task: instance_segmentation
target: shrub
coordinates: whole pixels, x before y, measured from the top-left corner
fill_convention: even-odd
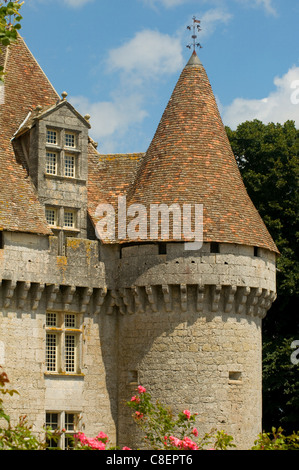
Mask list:
[[[192,413],[187,408],[175,416],[170,408],[164,406],[159,402],[153,403],[150,395],[143,386],[138,386],[136,393],[127,404],[133,411],[133,418],[138,427],[143,431],[146,447],[153,450],[226,450],[234,447],[233,438],[222,430],[213,430],[199,438],[199,432],[195,425],[197,413]],[[49,429],[44,430],[45,436],[45,441],[39,440],[32,431],[32,426],[28,424],[27,416],[20,417],[17,426],[11,426],[10,418],[4,411],[2,395],[8,394],[12,396],[18,392],[8,388],[9,380],[5,372],[1,372],[0,365],[0,450],[43,450],[47,448],[46,442],[47,438],[59,439],[63,431]],[[284,436],[282,428],[272,428],[272,432],[268,433],[263,432],[258,437],[251,450],[299,450],[299,432],[295,432],[291,435]],[[78,432],[74,437],[74,450],[114,450],[113,446],[108,446],[109,440],[107,435],[101,431],[95,438],[88,438],[83,432]],[[126,446],[121,450],[132,450]]]
[[[189,410],[184,410],[175,416],[170,408],[164,406],[159,402],[153,403],[151,396],[144,387],[139,386],[136,393],[127,404],[130,408],[134,410],[133,417],[135,422],[145,435],[144,439],[146,446],[151,449],[184,450],[202,450],[206,449],[217,450],[224,450],[230,447],[236,447],[233,443],[233,438],[222,431],[213,430],[202,437],[198,438],[199,432],[195,425],[197,413],[192,414]]]
[[[286,436],[283,433],[283,429],[279,428],[277,429],[273,427],[272,432],[266,433],[265,432],[261,433],[256,441],[254,446],[251,450],[299,450],[299,432],[295,433],[294,431],[292,435]]]

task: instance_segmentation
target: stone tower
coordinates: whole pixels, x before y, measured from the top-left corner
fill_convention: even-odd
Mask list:
[[[137,245],[127,244],[122,248],[118,284],[119,292],[128,315],[120,316],[118,329],[119,357],[119,400],[129,399],[128,380],[139,383],[148,388],[155,397],[181,411],[187,407],[198,414],[198,425],[201,432],[211,430],[214,426],[234,435],[239,448],[249,448],[260,431],[262,414],[261,335],[262,320],[275,298],[275,246],[262,221],[247,194],[226,135],[206,73],[197,55],[193,53],[180,77],[149,148],[141,162],[128,197],[128,204],[139,203],[149,208],[152,203],[171,205],[177,203],[203,204],[203,247],[194,251],[185,250],[185,243],[159,237],[153,245],[142,241]],[[119,419],[119,436],[130,436],[127,417],[123,414]]]
[[[250,448],[261,429],[262,403],[262,385],[261,328],[262,320],[275,298],[275,265],[277,248],[247,194],[224,129],[207,75],[197,55],[193,54],[182,72],[146,154],[101,155],[89,134],[89,116],[82,117],[66,99],[66,94],[59,96],[20,37],[17,42],[0,55],[0,63],[5,69],[5,102],[0,107],[0,362],[20,396],[8,403],[7,411],[13,420],[26,413],[37,433],[47,424],[74,432],[82,421],[86,435],[95,437],[100,431],[107,432],[112,443],[134,447],[140,443],[128,410],[124,405],[139,384],[145,386],[154,397],[178,410],[187,408],[198,413],[198,429],[203,433],[217,427],[233,435],[239,448]],[[198,225],[194,207],[203,208],[201,241],[191,249],[185,232],[181,230],[188,218],[182,209],[186,205],[192,208],[191,231]],[[113,210],[117,236],[99,239],[102,204]],[[149,216],[153,205],[166,211],[158,220],[154,231]],[[123,227],[121,200],[125,201],[130,223]],[[140,209],[139,223],[129,232],[135,209]],[[173,223],[168,235],[162,228],[164,218]],[[59,445],[65,449],[69,444],[63,434]]]

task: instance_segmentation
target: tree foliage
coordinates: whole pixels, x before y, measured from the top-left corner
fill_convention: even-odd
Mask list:
[[[21,28],[21,23],[22,17],[20,14],[20,9],[23,3],[19,0],[13,1],[3,0],[5,1],[0,1],[0,54],[2,51],[1,46],[9,46],[13,42],[17,40],[17,36],[18,32]],[[4,81],[4,67],[0,64],[0,81]]]
[[[298,315],[299,295],[299,261],[298,245],[299,233],[298,218],[299,198],[298,194],[299,162],[298,158],[299,144],[299,133],[293,121],[288,121],[283,124],[264,124],[259,120],[241,123],[235,131],[227,127],[227,133],[248,193],[264,221],[280,252],[277,262],[277,298],[263,323],[263,410],[264,428],[269,429],[278,422],[289,432],[293,431],[292,426],[299,422],[299,366],[292,363],[290,359],[292,352],[291,345],[294,340],[299,340],[299,319]]]

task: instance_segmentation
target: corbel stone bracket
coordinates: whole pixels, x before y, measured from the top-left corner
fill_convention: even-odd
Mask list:
[[[90,302],[93,292],[93,288],[88,288],[87,286],[85,289],[84,287],[81,297],[81,302],[80,309],[81,313],[85,313]]]
[[[108,292],[107,287],[103,287],[105,288],[99,288],[94,295],[95,295],[95,307],[94,312],[95,314],[99,314],[100,313],[104,302]]]
[[[2,284],[4,288],[3,297],[3,307],[6,308],[10,307],[11,303],[13,297],[17,286],[17,282],[13,280],[7,280],[9,281],[4,281],[4,286],[2,280]]]
[[[31,282],[25,281],[19,283],[18,294],[17,299],[18,297],[18,307],[21,309],[23,309],[26,301],[28,297],[30,288],[31,288]]]
[[[167,312],[170,312],[172,308],[172,298],[171,287],[168,285],[162,285],[162,291],[164,300],[165,308]]]

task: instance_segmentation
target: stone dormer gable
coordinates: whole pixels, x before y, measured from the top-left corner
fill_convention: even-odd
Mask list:
[[[89,116],[84,117],[73,107],[71,103],[66,100],[66,93],[63,93],[63,99],[58,101],[55,105],[45,106],[37,105],[35,109],[30,111],[12,138],[14,139],[18,138],[32,128],[36,123],[36,121],[46,118],[58,110],[63,107],[67,107],[70,112],[69,117],[76,118],[82,122],[86,127],[90,129],[91,127],[89,123]],[[75,119],[73,123],[75,123]]]
[[[23,165],[32,179],[36,187],[40,187],[39,175],[42,179],[42,174],[64,177],[62,176],[69,176],[79,179],[86,179],[87,175],[83,168],[86,167],[88,136],[88,130],[91,127],[88,120],[89,116],[83,117],[66,99],[66,93],[63,93],[63,98],[53,105],[47,106],[37,105],[34,110],[30,111],[13,136],[12,143],[15,151],[16,157]],[[66,174],[64,170],[66,152],[76,157],[77,162],[74,174]],[[46,160],[52,158],[52,163]]]

